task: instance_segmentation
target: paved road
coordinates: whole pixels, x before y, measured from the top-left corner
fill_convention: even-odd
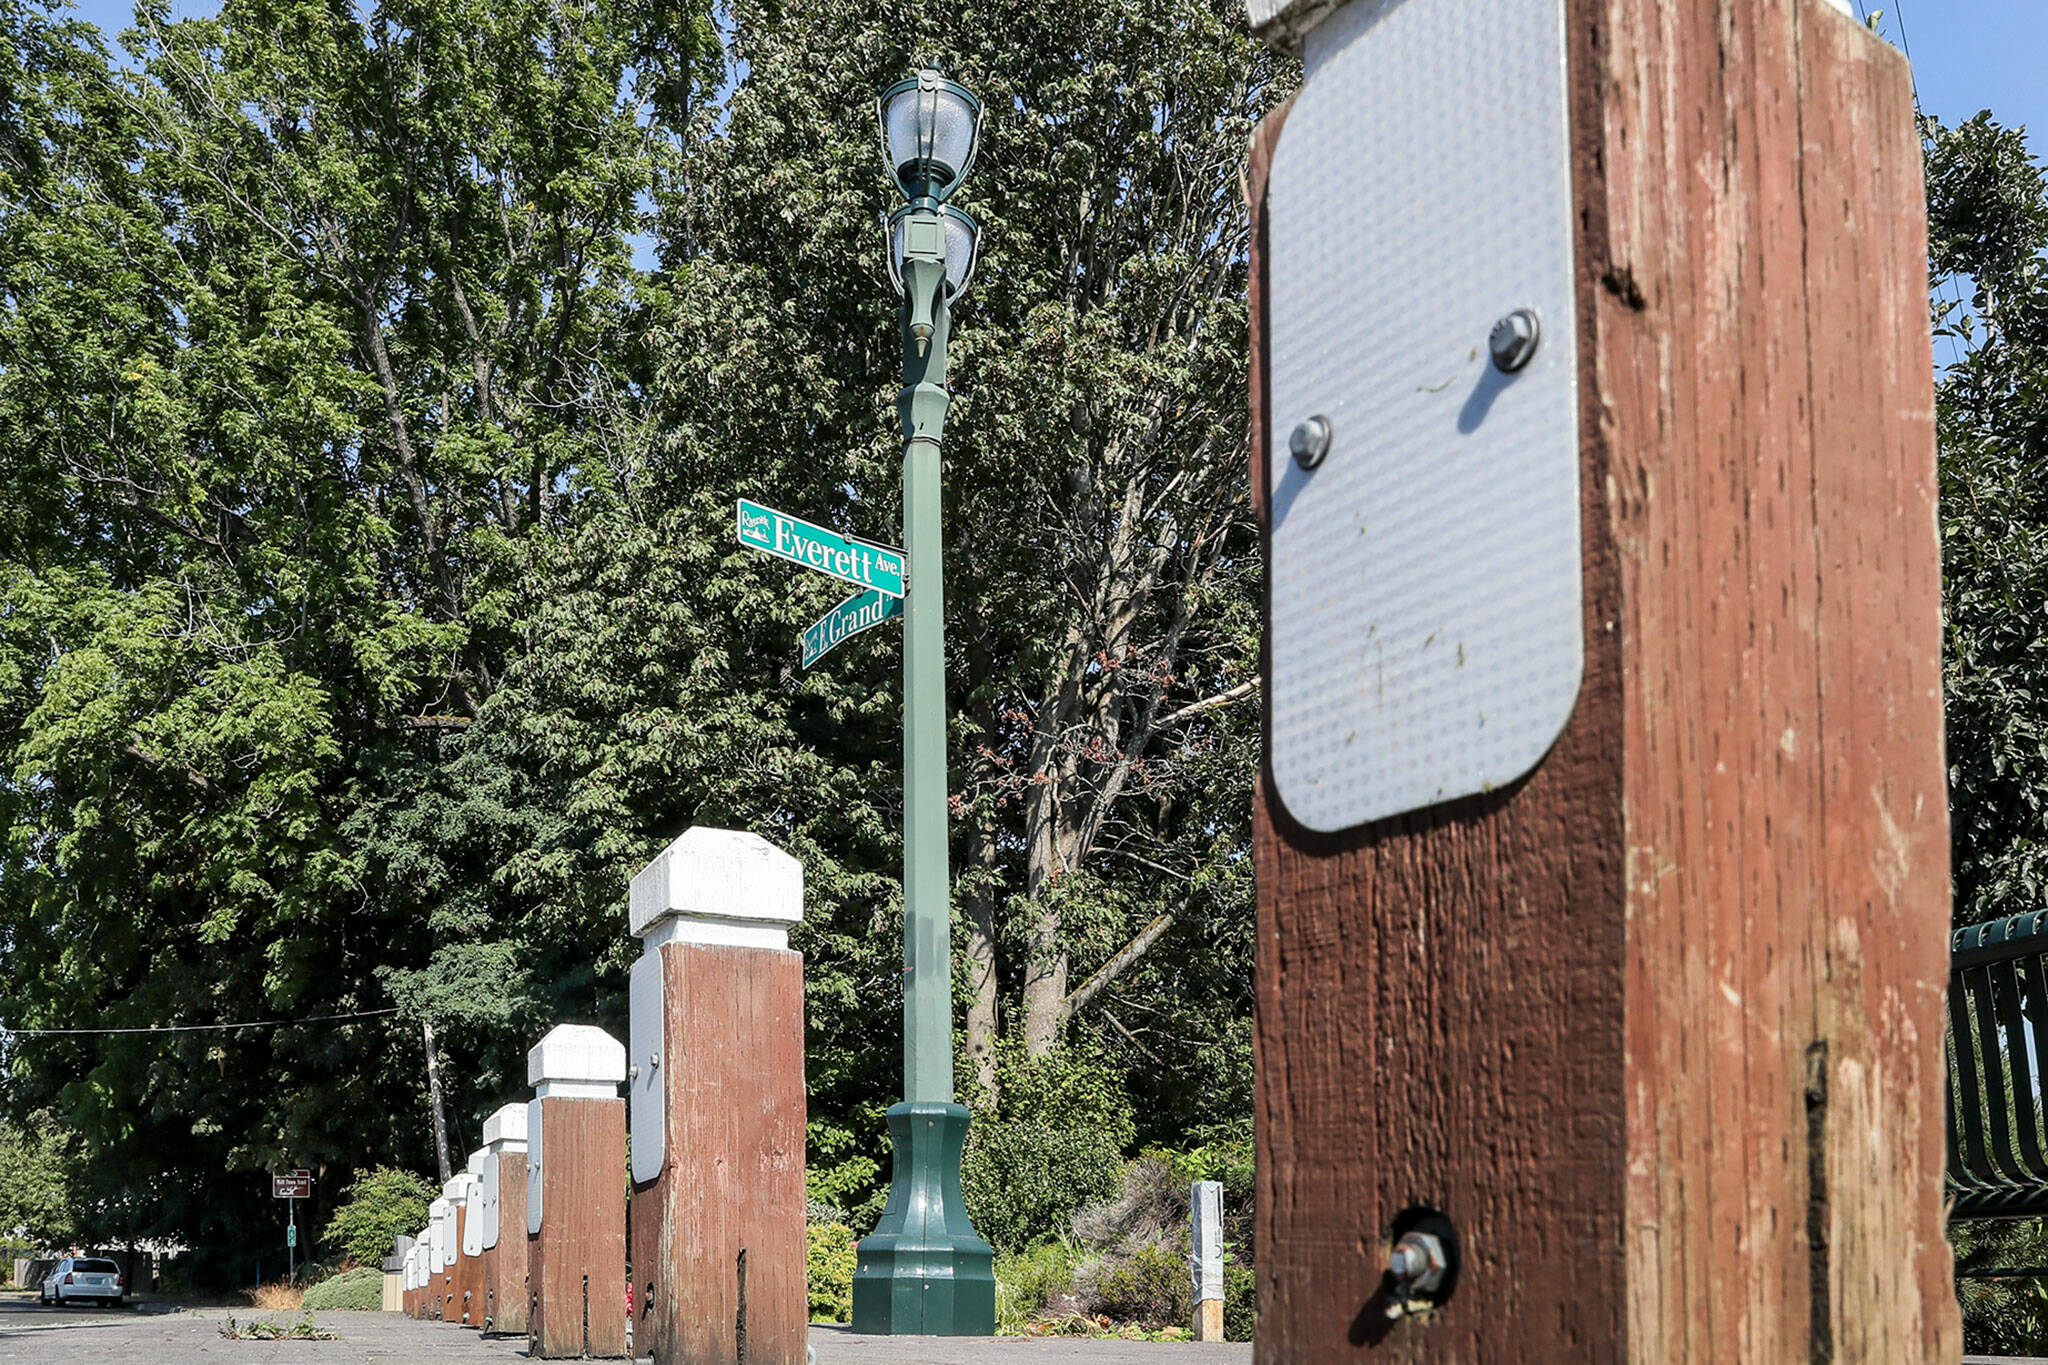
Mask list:
[[[340,1340],[263,1342],[223,1339],[219,1330],[231,1309],[187,1309],[168,1313],[159,1304],[117,1309],[40,1307],[32,1295],[0,1292],[0,1362],[51,1365],[347,1365],[467,1365],[527,1359],[524,1338],[486,1338],[465,1329],[383,1313],[316,1313],[320,1326],[337,1333]],[[855,1337],[843,1329],[818,1327],[811,1330],[819,1365],[1042,1365],[1084,1361],[1094,1365],[1247,1365],[1252,1356],[1249,1345],[1162,1344],[1097,1340],[896,1338]],[[234,1311],[235,1316],[294,1320],[296,1315]]]

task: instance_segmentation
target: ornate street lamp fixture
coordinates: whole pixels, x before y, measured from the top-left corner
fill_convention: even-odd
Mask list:
[[[941,440],[950,397],[945,380],[951,304],[971,282],[978,251],[978,228],[972,216],[947,203],[975,161],[983,107],[965,88],[928,69],[885,90],[876,107],[890,174],[908,204],[887,219],[888,274],[902,298],[904,384],[897,400],[904,444],[904,546],[910,574],[904,598],[905,796],[904,1102],[887,1111],[894,1153],[891,1195],[875,1231],[860,1242],[854,1287],[853,1328],[858,1333],[897,1335],[991,1335],[996,1322],[991,1246],[975,1233],[962,1203],[959,1168],[970,1115],[953,1092],[941,473]]]

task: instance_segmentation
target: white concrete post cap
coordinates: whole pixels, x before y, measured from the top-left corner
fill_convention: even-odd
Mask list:
[[[469,1175],[481,1179],[484,1171],[484,1164],[490,1153],[487,1146],[474,1152],[467,1159],[466,1170]]]
[[[528,1054],[529,1083],[537,1087],[545,1085],[616,1085],[626,1080],[626,1053],[623,1045],[599,1028],[581,1025],[560,1025],[553,1029]]]
[[[443,1191],[444,1199],[451,1209],[456,1205],[466,1202],[477,1182],[467,1172],[457,1175],[446,1184]]]
[[[632,879],[629,896],[629,930],[652,948],[666,941],[786,948],[788,927],[801,921],[803,904],[802,863],[757,834],[693,826],[676,839]]]
[[[454,1205],[445,1196],[432,1201],[429,1208],[430,1224],[443,1218],[449,1213]],[[428,1234],[422,1233],[423,1238]]]
[[[482,1132],[483,1140],[487,1151],[501,1151],[513,1144],[523,1147],[527,1140],[527,1107],[524,1102],[504,1105],[486,1120]]]

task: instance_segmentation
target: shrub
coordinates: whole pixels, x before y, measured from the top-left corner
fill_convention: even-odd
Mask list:
[[[380,1265],[392,1252],[396,1235],[410,1235],[426,1222],[428,1207],[438,1191],[423,1178],[406,1170],[380,1166],[361,1175],[348,1189],[347,1198],[326,1227],[323,1240],[351,1260],[364,1265]]]
[[[1224,1269],[1225,1298],[1224,1323],[1226,1341],[1253,1341],[1257,1315],[1256,1275],[1252,1266],[1227,1260]]]
[[[815,1321],[846,1322],[851,1318],[853,1277],[858,1263],[851,1230],[842,1223],[811,1223],[807,1227],[807,1274],[811,1318]]]
[[[1044,1238],[1065,1233],[1077,1209],[1118,1191],[1123,1161],[1112,1137],[1092,1128],[1058,1128],[1035,1122],[993,1123],[983,1121],[971,1128],[962,1166],[963,1198],[975,1229],[999,1250],[1016,1252]]]
[[[2032,1279],[1987,1279],[1958,1277],[1957,1286],[1962,1312],[1965,1352],[2030,1357],[2048,1349],[2048,1283]],[[2048,1260],[2048,1220],[1951,1223],[1948,1232],[1954,1247],[1958,1272],[1994,1267],[2037,1266]]]
[[[994,1267],[997,1289],[997,1327],[1000,1334],[1011,1335],[1024,1333],[1034,1323],[1040,1321],[1056,1300],[1070,1300],[1073,1289],[1075,1258],[1073,1246],[1065,1241],[1046,1241],[1020,1252],[998,1255]]]
[[[306,1310],[332,1311],[338,1310],[375,1311],[382,1307],[383,1271],[378,1266],[360,1266],[328,1277],[304,1292],[302,1307]]]
[[[1192,1287],[1185,1248],[1178,1254],[1167,1246],[1153,1242],[1125,1252],[1107,1255],[1084,1271],[1076,1291],[1086,1311],[1116,1319],[1155,1327],[1186,1323],[1192,1314]]]

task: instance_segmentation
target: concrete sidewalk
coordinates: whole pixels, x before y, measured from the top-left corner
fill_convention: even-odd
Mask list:
[[[486,1337],[458,1326],[418,1321],[394,1313],[315,1313],[316,1324],[340,1337],[334,1341],[254,1341],[225,1339],[219,1332],[227,1316],[292,1323],[304,1315],[147,1303],[117,1309],[40,1307],[31,1293],[0,1292],[0,1361],[10,1365],[225,1365],[451,1365],[528,1359],[524,1337]],[[1251,1347],[1244,1344],[1151,1343],[1074,1338],[988,1339],[858,1337],[839,1327],[812,1327],[811,1338],[820,1365],[1057,1365],[1062,1361],[1102,1365],[1250,1365]]]

